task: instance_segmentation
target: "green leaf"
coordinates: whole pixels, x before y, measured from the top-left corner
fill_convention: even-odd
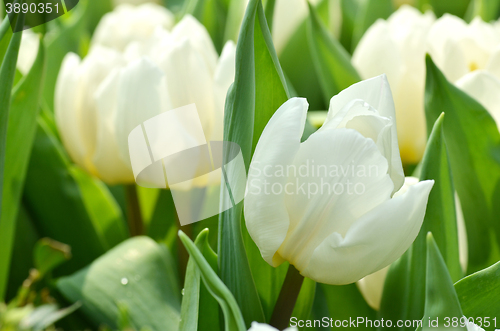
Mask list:
[[[469,318],[472,317],[476,319],[488,317],[491,319],[497,317],[496,328],[494,322],[490,320],[490,326],[488,327],[483,323],[482,327],[486,330],[493,330],[499,328],[500,318],[499,314],[500,310],[500,302],[498,299],[500,296],[500,262],[498,262],[490,267],[468,276],[455,284],[455,289],[458,295],[464,315]]]
[[[394,10],[393,1],[389,0],[365,0],[360,6],[355,19],[355,23],[353,31],[353,35],[351,43],[351,53],[354,51],[358,43],[363,35],[370,26],[379,18],[383,19],[387,19],[391,15]]]
[[[466,19],[470,22],[474,18],[477,16],[481,17],[485,22],[496,20],[498,18],[500,7],[500,1],[496,0],[471,0],[468,7],[466,15]]]
[[[5,19],[1,21],[0,28],[0,61],[3,61],[4,57],[6,53],[12,37],[12,30],[10,27],[10,23],[9,19]]]
[[[82,312],[97,325],[104,324],[116,329],[119,318],[118,302],[121,306],[127,307],[130,325],[135,329],[146,327],[154,331],[177,331],[180,320],[180,292],[175,274],[171,270],[176,268],[172,262],[172,258],[167,248],[158,244],[148,237],[134,237],[122,243],[95,261],[88,267],[70,276],[61,278],[57,283],[57,288],[70,302],[82,302]]]
[[[79,176],[90,176],[76,169],[70,162],[60,143],[51,131],[50,126],[45,118],[40,118],[36,136],[26,177],[24,196],[26,204],[41,235],[68,244],[72,250],[73,258],[57,270],[65,274],[74,272],[87,265],[119,241],[126,239],[124,220],[108,217],[115,213],[107,208],[114,208],[116,202],[105,200],[113,198],[104,185],[99,185],[92,179],[88,178],[84,180]],[[86,209],[92,204],[91,210]]]
[[[460,198],[467,229],[469,253],[469,273],[480,269],[488,264],[491,252],[490,233],[494,231],[500,243],[500,223],[497,216],[500,212],[500,146],[500,136],[496,123],[488,112],[475,100],[449,82],[433,62],[428,55],[426,58],[427,70],[425,100],[427,126],[429,129],[443,111],[447,114],[444,119],[443,129],[448,150],[455,188]]]
[[[182,16],[186,14],[191,14],[206,27],[217,51],[220,54],[224,45],[224,36],[225,32],[226,18],[228,15],[228,6],[225,0],[189,0],[185,2],[185,8]]]
[[[230,90],[226,99],[224,140],[237,143],[241,148],[246,167],[248,169],[252,150],[269,119],[281,104],[287,100],[288,94],[284,78],[271,39],[265,18],[265,13],[260,1],[253,0],[248,5],[238,41],[236,57],[236,72],[235,81]],[[221,278],[234,295],[242,310],[247,326],[253,321],[264,322],[265,318],[249,266],[243,243],[241,228],[241,217],[243,204],[241,202],[221,215],[219,223],[219,253]],[[269,269],[267,274],[275,278],[276,272]],[[262,268],[271,268],[260,261]]]
[[[5,204],[3,196],[3,190],[5,184],[10,185],[6,179],[5,160],[7,156],[6,145],[8,134],[8,125],[11,100],[11,92],[15,76],[17,59],[21,40],[22,32],[14,34],[11,39],[4,59],[0,68],[0,188],[0,220],[3,219],[4,209]],[[8,270],[9,266],[15,225],[15,218],[11,218],[8,222],[0,221],[0,257],[0,301],[3,301],[7,283]]]
[[[183,297],[181,309],[181,321],[179,331],[216,330],[220,330],[218,307],[217,301],[210,295],[206,288],[202,288],[200,271],[196,264],[195,260],[191,257],[188,262],[185,279],[183,293]],[[208,241],[208,237],[209,229],[204,229],[197,237],[194,243],[209,263],[215,273],[217,269],[217,257],[211,248]],[[209,297],[202,297],[208,295]]]
[[[328,104],[330,99],[342,90],[355,83],[361,80],[360,77],[350,62],[350,56],[338,41],[332,37],[323,25],[314,7],[309,3],[309,13],[310,13],[307,26],[307,34],[309,46],[317,76],[318,76],[320,84],[326,104]]]
[[[35,266],[42,276],[46,274],[64,262],[71,258],[71,248],[67,245],[53,240],[48,238],[44,238],[39,240],[35,246],[34,251],[33,257]]]
[[[237,303],[231,292],[218,277],[216,273],[193,242],[181,231],[179,231],[179,237],[199,269],[204,283],[207,288],[215,299],[219,302],[224,315],[225,326],[225,330],[244,331],[248,329],[246,329],[244,320]]]
[[[451,277],[455,281],[462,277],[459,255],[457,225],[454,198],[454,190],[443,131],[443,124],[444,114],[442,114],[435,123],[423,158],[420,174],[420,180],[427,180],[431,179],[435,181],[433,188],[429,196],[426,212],[422,226],[418,235],[405,257],[398,267],[389,270],[391,281],[386,281],[380,313],[381,318],[392,320],[395,326],[398,320],[416,320],[421,319],[424,313],[425,301],[427,241],[426,237],[428,232],[432,232],[435,238],[436,243],[442,253]],[[412,327],[404,327],[403,330],[412,330]]]
[[[436,330],[436,328],[429,324],[429,320],[434,320],[438,319],[438,325],[442,328],[446,326],[446,318],[451,319],[455,317],[459,319],[463,316],[459,301],[445,263],[437,245],[431,233],[427,233],[427,257],[426,288],[425,313],[423,320],[423,330]],[[464,327],[458,326],[452,330],[468,330]]]
[[[352,40],[357,21],[356,20],[359,15],[360,10],[363,0],[339,0],[340,2],[342,20],[339,40],[343,47],[347,50],[353,49],[352,44]]]
[[[18,290],[22,285],[22,284],[28,277],[30,270],[34,268],[33,259],[33,254],[34,248],[38,240],[40,239],[26,208],[21,204],[17,215],[15,239],[13,245],[12,255],[9,273],[8,283],[5,301],[8,302],[14,298],[18,294]]]
[[[324,294],[328,305],[329,315],[333,320],[343,320],[356,319],[359,317],[363,317],[367,319],[374,320],[376,319],[376,313],[365,301],[355,284],[344,285],[340,286],[321,284],[321,289]]]

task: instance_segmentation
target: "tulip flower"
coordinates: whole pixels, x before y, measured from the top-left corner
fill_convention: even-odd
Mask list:
[[[273,327],[266,324],[254,322],[252,322],[251,327],[248,331],[279,331],[279,330]],[[297,331],[298,329],[294,327],[291,327],[284,330],[285,331]]]
[[[318,282],[340,285],[354,282],[389,265],[405,252],[417,236],[423,220],[429,194],[434,182],[430,180],[403,186],[404,178],[399,152],[395,122],[395,110],[387,78],[383,75],[353,85],[332,98],[327,118],[322,127],[301,144],[308,106],[307,101],[301,98],[293,98],[284,103],[271,118],[260,138],[250,165],[244,209],[247,228],[266,262],[275,267],[286,261],[293,265],[302,275]]]
[[[170,32],[163,28],[169,24],[168,15],[160,14],[166,9],[150,4],[137,7],[119,7],[100,23],[88,55],[82,60],[75,54],[70,53],[64,59],[56,85],[55,106],[55,117],[64,145],[74,162],[110,184],[135,183],[130,161],[128,146],[128,134],[144,121],[166,111],[194,103],[197,107],[201,123],[207,140],[222,140],[223,128],[223,109],[226,92],[234,79],[235,47],[232,42],[226,44],[219,59],[206,29],[191,16],[185,16]],[[133,15],[130,11],[138,13],[142,20],[128,21]],[[135,26],[135,33],[123,34],[131,29],[129,25]]]
[[[426,142],[426,128],[424,110],[425,68],[425,53],[429,52],[434,61],[448,79],[479,100],[496,119],[498,124],[500,116],[497,101],[500,94],[500,32],[494,25],[483,22],[478,16],[468,25],[460,18],[447,14],[436,20],[431,11],[423,14],[413,7],[404,5],[385,21],[380,19],[370,27],[360,41],[353,55],[352,62],[362,77],[367,78],[386,73],[394,93],[394,97],[401,156],[404,164],[416,164],[422,158]]]
[[[114,6],[118,6],[124,4],[136,5],[140,5],[146,3],[154,3],[161,4],[161,1],[159,0],[113,0],[113,2]]]

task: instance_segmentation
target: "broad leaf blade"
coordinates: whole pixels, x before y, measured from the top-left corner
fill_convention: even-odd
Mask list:
[[[256,82],[255,31],[260,22],[256,24],[257,8],[261,5],[259,0],[252,0],[248,5],[240,32],[236,52],[236,69],[235,80],[230,88],[226,99],[224,125],[224,140],[236,143],[240,146],[247,170],[248,169],[251,157],[253,142],[255,112],[257,101]],[[218,249],[219,263],[219,274],[223,282],[233,294],[242,312],[247,327],[249,327],[252,321],[264,322],[265,318],[249,265],[242,236],[241,220],[243,201],[232,208],[220,214],[219,223],[219,245]],[[235,174],[228,172],[227,176],[231,179]]]
[[[446,330],[446,318],[452,319],[456,318],[460,319],[463,316],[459,301],[445,263],[437,245],[430,232],[427,236],[427,261],[426,284],[426,290],[425,313],[423,320],[423,330],[436,330],[436,328],[429,324],[428,321],[438,319],[439,327]],[[458,326],[452,330],[459,330],[466,331],[467,328]]]
[[[71,302],[81,301],[83,313],[97,325],[104,324],[116,329],[119,318],[118,302],[127,308],[130,325],[136,330],[146,327],[153,331],[177,331],[180,317],[180,292],[177,281],[172,270],[174,266],[169,252],[166,247],[158,244],[147,237],[134,237],[124,242],[95,261],[88,267],[68,277],[61,278],[57,283],[57,288]]]
[[[475,100],[449,82],[433,62],[429,56],[426,57],[427,70],[425,100],[427,126],[429,129],[441,113],[445,112],[443,128],[448,150],[455,187],[460,199],[467,229],[469,253],[469,272],[484,268],[488,263],[491,252],[490,233],[493,228],[500,243],[500,223],[497,216],[500,212],[500,146],[500,135],[495,122],[489,113]]]
[[[331,36],[321,22],[315,9],[310,3],[309,10],[310,13],[307,26],[307,34],[309,46],[317,76],[318,76],[325,100],[325,103],[329,103],[330,98],[349,86],[361,80],[359,75],[350,62],[350,56],[340,43]]]
[[[482,326],[485,330],[493,330],[499,328],[500,316],[500,302],[498,299],[500,296],[500,262],[498,262],[490,267],[468,276],[455,284],[455,288],[463,310],[464,315],[469,318],[471,317],[478,321],[478,318],[490,317],[490,320],[497,317],[496,328],[492,320],[488,328],[484,322]]]
[[[15,76],[17,59],[21,40],[22,32],[13,34],[0,68],[0,189],[0,218],[4,214],[3,187],[4,189],[5,171],[6,145],[9,115],[11,99],[11,92]],[[0,222],[0,258],[0,301],[2,301],[5,293],[13,239],[15,226],[14,225],[15,218],[11,218],[10,222]]]

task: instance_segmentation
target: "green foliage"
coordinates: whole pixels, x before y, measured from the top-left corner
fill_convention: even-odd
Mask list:
[[[422,227],[415,241],[403,258],[390,269],[384,290],[380,313],[381,318],[392,320],[395,326],[398,320],[416,320],[421,319],[424,313],[426,287],[427,241],[426,237],[428,232],[432,232],[436,243],[443,254],[444,261],[453,280],[456,281],[462,277],[462,273],[459,261],[457,226],[454,198],[454,189],[443,130],[444,113],[435,122],[426,148],[420,172],[420,180],[426,180],[431,179],[435,181],[433,188],[430,194]],[[412,326],[401,329],[411,330]]]
[[[0,150],[5,155],[0,155],[0,203],[1,207],[0,218],[0,270],[0,300],[4,297],[9,269],[11,253],[16,226],[15,224],[31,148],[36,130],[36,122],[41,94],[41,87],[43,83],[45,58],[43,44],[41,43],[37,57],[31,70],[25,78],[16,86],[11,95],[12,82],[21,35],[21,33],[15,33],[13,37],[0,71],[0,96],[0,108],[2,113],[0,119],[0,139],[1,143]]]
[[[309,17],[307,27],[307,34],[310,50],[317,76],[319,80],[325,102],[327,105],[331,98],[342,90],[361,80],[358,74],[350,62],[350,56],[337,40],[330,35],[320,20],[313,6],[309,3]]]
[[[120,312],[118,306],[127,308],[129,321],[132,328],[139,329],[147,326],[153,331],[177,331],[180,320],[180,292],[178,282],[172,270],[177,270],[172,262],[172,258],[167,248],[156,243],[148,237],[134,237],[122,243],[80,271],[70,276],[61,278],[57,283],[58,290],[71,302],[82,302],[81,311],[96,325],[105,324],[113,328],[118,327]]]
[[[193,242],[181,231],[179,231],[179,237],[198,267],[205,285],[212,295],[219,303],[224,315],[225,330],[244,331],[246,330],[245,323],[236,301],[231,292],[218,277],[216,273]]]
[[[427,127],[430,128],[442,112],[446,114],[443,125],[444,135],[447,145],[454,184],[461,202],[467,229],[467,234],[469,245],[469,273],[486,267],[491,258],[499,259],[491,255],[493,247],[489,237],[493,229],[499,243],[500,241],[500,223],[497,216],[500,212],[500,206],[498,202],[500,198],[500,136],[496,123],[486,109],[475,100],[449,82],[433,62],[428,55],[426,58],[427,70],[425,100]]]
[[[486,331],[498,329],[498,323],[495,328],[494,322],[490,320],[497,317],[497,324],[500,317],[500,303],[498,299],[500,295],[500,262],[498,262],[490,267],[468,276],[455,284],[455,288],[463,310],[464,315],[469,318],[474,318],[475,322],[483,320],[482,326]],[[484,317],[489,317],[489,326],[485,322]]]
[[[435,326],[429,324],[429,320],[433,321],[437,319],[438,324],[440,328],[446,328],[447,319],[460,318],[463,316],[459,301],[446,265],[437,245],[431,233],[427,234],[427,257],[426,288],[425,311],[422,330],[436,330]],[[457,326],[452,329],[466,331],[468,328]]]

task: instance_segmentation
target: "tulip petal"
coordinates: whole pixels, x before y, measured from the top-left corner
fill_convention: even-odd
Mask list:
[[[385,202],[366,214],[355,222],[344,237],[338,233],[333,233],[317,247],[313,254],[309,264],[300,274],[319,282],[338,285],[351,283],[357,281],[367,275],[379,270],[392,263],[405,252],[415,239],[422,224],[430,191],[435,181],[423,181],[408,188],[406,192]]]
[[[117,141],[115,124],[117,111],[118,91],[120,76],[119,70],[116,70],[109,75],[96,92],[95,96],[97,111],[97,134],[96,149],[92,160],[99,178],[109,184],[130,183],[134,183],[134,176],[127,162],[123,161],[119,152]]]
[[[283,104],[274,114],[263,131],[256,148],[248,173],[247,192],[244,204],[245,220],[250,235],[259,248],[265,261],[274,266],[278,266],[282,261],[276,253],[286,236],[289,224],[289,218],[285,203],[285,194],[265,194],[265,186],[271,186],[275,185],[283,187],[288,179],[284,176],[272,176],[265,170],[281,167],[285,168],[292,163],[300,146],[300,141],[304,128],[308,105],[306,99],[300,98],[292,98]]]
[[[85,154],[85,147],[83,141],[83,134],[80,123],[80,108],[79,103],[81,92],[80,84],[81,70],[81,61],[77,54],[72,53],[68,53],[62,63],[55,89],[55,101],[54,106],[55,118],[60,135],[65,148],[73,161],[81,166],[84,166]]]
[[[500,129],[500,79],[486,71],[482,70],[478,70],[465,75],[455,84],[478,101],[484,107],[485,107],[495,120]]]
[[[223,141],[223,127],[224,109],[227,92],[230,86],[234,82],[235,74],[235,66],[236,46],[231,40],[225,44],[223,49],[216,68],[214,79],[214,97],[215,101],[214,118],[214,124],[209,140],[214,141]]]
[[[390,119],[393,124],[391,128],[391,141],[392,147],[390,150],[391,154],[386,156],[391,165],[389,174],[394,184],[394,191],[396,191],[404,184],[404,174],[400,157],[397,136],[397,132],[395,122],[395,108],[389,84],[385,74],[374,78],[368,79],[352,85],[348,88],[342,91],[331,99],[327,118],[323,127],[335,127],[336,125],[329,124],[329,121],[340,124],[343,117],[341,114],[343,109],[345,113],[350,109],[343,108],[350,102],[355,99],[361,99],[377,110],[380,115]]]
[[[204,26],[192,16],[188,14],[184,16],[182,20],[176,25],[172,31],[172,38],[178,42],[182,42],[184,40],[188,40],[192,47],[194,47],[199,54],[202,55],[211,74],[213,75],[217,62],[218,56],[212,41],[208,32]]]
[[[147,120],[159,114],[172,108],[168,101],[165,91],[166,87],[165,76],[161,70],[147,58],[142,58],[131,63],[125,68],[121,70],[119,86],[118,87],[118,96],[117,111],[115,119],[115,123],[118,148],[122,159],[130,167],[130,161],[128,143],[128,136],[133,129]]]
[[[213,69],[209,67],[204,59],[204,55],[186,39],[184,39],[172,47],[159,64],[166,76],[168,95],[172,108],[182,107],[191,104],[195,103],[205,134],[206,140],[210,141],[210,134],[214,126],[215,100],[214,94]]]
[[[290,224],[286,238],[278,251],[281,257],[293,264],[298,270],[305,270],[315,249],[332,233],[344,235],[356,220],[374,208],[390,198],[393,188],[392,181],[387,173],[388,161],[380,152],[373,140],[365,137],[355,130],[349,129],[322,130],[312,135],[301,146],[296,156],[292,167],[285,169],[288,181],[283,191],[286,195],[286,205],[290,219]]]

